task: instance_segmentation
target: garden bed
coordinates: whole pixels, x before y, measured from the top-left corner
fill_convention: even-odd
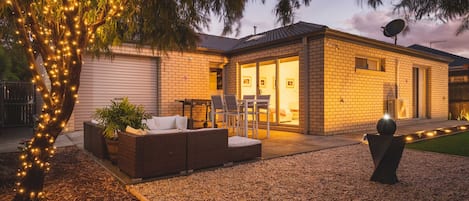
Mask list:
[[[52,160],[52,166],[51,170],[46,176],[44,189],[46,193],[47,200],[138,200],[127,192],[124,186],[117,181],[112,175],[81,150],[74,146],[68,147],[62,147],[57,149],[57,153]],[[14,197],[13,186],[15,181],[18,158],[18,153],[1,153],[0,158],[0,200],[10,200]]]

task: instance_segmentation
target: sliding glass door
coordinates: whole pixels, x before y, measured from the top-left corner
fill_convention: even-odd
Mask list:
[[[279,101],[279,123],[289,125],[299,125],[299,61],[298,57],[290,57],[288,58],[284,58],[279,60],[279,71],[278,75],[279,79],[278,87]]]
[[[241,78],[240,82],[241,86],[241,97],[244,95],[270,95],[269,120],[272,124],[277,125],[281,124],[288,125],[298,125],[299,103],[299,85],[298,81],[299,75],[299,67],[298,56],[292,57],[259,61],[242,65],[240,70]],[[267,116],[261,114],[260,121],[266,121]]]

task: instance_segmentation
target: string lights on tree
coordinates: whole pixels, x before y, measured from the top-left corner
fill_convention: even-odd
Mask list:
[[[41,94],[43,101],[42,111],[38,121],[34,136],[27,144],[20,155],[20,166],[17,173],[18,179],[15,190],[16,194],[15,200],[38,200],[45,197],[43,190],[44,174],[51,169],[49,161],[56,151],[54,146],[55,140],[65,127],[75,105],[78,101],[78,92],[83,50],[87,48],[88,44],[96,41],[95,32],[99,27],[121,15],[125,1],[117,0],[98,1],[66,0],[47,0],[39,1],[7,0],[6,2],[12,16],[16,18],[15,24],[17,29],[15,33],[20,39],[16,42],[25,48],[30,70],[33,74],[32,82],[36,85],[36,90]],[[43,72],[47,76],[42,76]]]

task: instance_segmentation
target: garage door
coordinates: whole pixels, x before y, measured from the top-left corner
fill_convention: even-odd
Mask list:
[[[157,106],[157,58],[117,55],[111,59],[102,57],[99,59],[95,58],[93,59],[89,58],[85,59],[82,70],[79,93],[79,103],[75,107],[73,118],[74,130],[82,130],[83,125],[83,121],[89,121],[97,108],[101,108],[110,104],[110,100],[124,97],[128,97],[130,102],[136,104],[142,104],[147,112],[155,114]]]

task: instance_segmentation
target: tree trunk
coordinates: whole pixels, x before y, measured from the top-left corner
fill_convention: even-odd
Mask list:
[[[48,96],[43,98],[46,103],[43,107],[42,115],[35,131],[35,135],[24,149],[20,156],[21,159],[17,175],[19,180],[16,184],[16,195],[14,200],[38,200],[45,197],[43,190],[45,175],[50,168],[50,158],[55,154],[55,147],[53,146],[57,137],[62,131],[70,117],[73,111],[74,106],[76,102],[81,68],[81,57],[73,57],[79,61],[75,65],[69,66],[70,72],[70,78],[67,82],[68,86],[73,86],[60,89],[62,90],[53,89],[50,91],[59,91],[58,95],[53,97]],[[47,102],[52,104],[48,106]]]
[[[16,192],[16,196],[14,200],[38,200],[45,196],[43,190],[45,173],[50,169],[50,158],[54,155],[55,151],[54,143],[57,135],[60,133],[60,129],[55,128],[55,132],[45,135],[42,128],[35,131],[35,135],[23,150],[20,156],[20,166],[17,174],[19,181],[15,184],[17,185]]]

